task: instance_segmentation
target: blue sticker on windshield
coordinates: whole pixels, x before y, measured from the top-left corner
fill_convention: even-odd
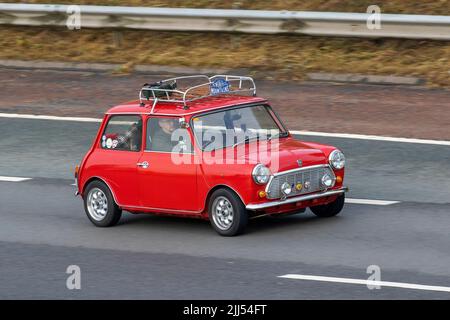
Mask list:
[[[214,95],[220,94],[222,93],[226,93],[230,91],[230,84],[227,80],[223,79],[216,79],[211,82],[211,94]]]

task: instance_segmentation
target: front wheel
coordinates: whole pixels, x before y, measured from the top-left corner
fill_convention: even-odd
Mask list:
[[[334,201],[328,204],[310,207],[311,210],[316,216],[321,217],[331,217],[336,215],[340,213],[344,206],[345,200],[345,194],[342,194]]]
[[[84,203],[85,211],[90,221],[97,227],[109,227],[117,224],[121,217],[122,211],[115,202],[110,190],[109,189],[106,184],[100,181],[92,181],[86,188],[84,199]]]
[[[244,205],[238,196],[233,192],[227,189],[217,189],[212,195],[209,202],[209,219],[214,229],[222,236],[234,236],[243,232],[248,222],[248,215]]]

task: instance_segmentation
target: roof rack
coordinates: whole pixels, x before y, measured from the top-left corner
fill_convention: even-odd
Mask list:
[[[145,105],[144,101],[153,100],[151,112],[152,114],[157,102],[169,102],[182,104],[184,109],[188,109],[187,103],[192,101],[211,96],[215,96],[223,94],[235,94],[250,93],[256,97],[256,87],[254,81],[251,77],[230,75],[217,75],[210,77],[203,75],[194,75],[192,76],[186,76],[167,79],[151,84],[145,84],[140,91],[139,96],[141,105]],[[180,86],[184,81],[188,82],[186,86]]]

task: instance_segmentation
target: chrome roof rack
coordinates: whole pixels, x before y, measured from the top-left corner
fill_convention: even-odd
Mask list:
[[[254,81],[251,77],[230,75],[217,75],[210,77],[203,75],[195,75],[191,76],[186,76],[167,79],[151,84],[145,84],[140,91],[139,96],[141,105],[145,105],[144,101],[153,100],[151,112],[152,114],[157,102],[165,102],[178,103],[182,104],[184,109],[188,109],[188,102],[194,101],[202,98],[224,94],[242,94],[249,93],[256,97],[256,87]],[[183,87],[183,81],[187,83]]]

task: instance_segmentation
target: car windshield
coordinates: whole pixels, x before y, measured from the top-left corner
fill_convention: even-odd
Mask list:
[[[201,149],[205,151],[218,149],[226,147],[234,146],[255,140],[266,140],[277,137],[284,137],[287,133],[279,126],[266,106],[262,105],[257,105],[216,112],[193,118],[193,129],[198,144]]]

